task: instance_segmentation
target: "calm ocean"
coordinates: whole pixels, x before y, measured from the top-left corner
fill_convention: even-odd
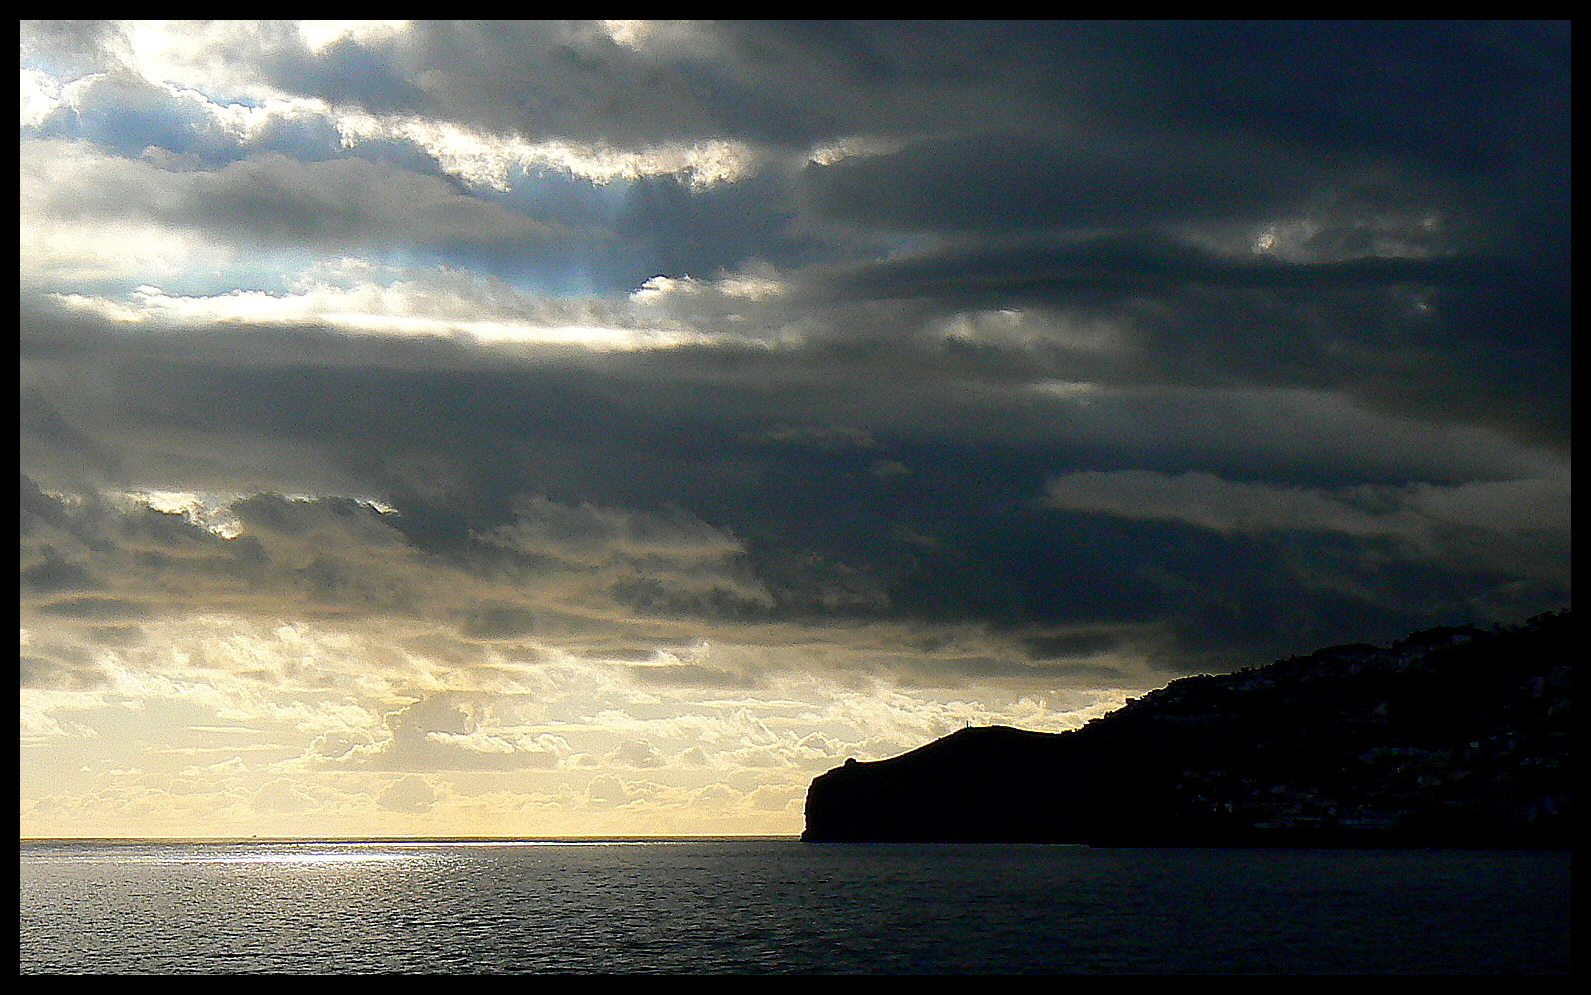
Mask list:
[[[25,842],[21,843],[21,973],[980,973],[1264,973],[1567,974],[1570,967],[1570,858],[1567,852],[1100,849],[1014,845],[812,845],[784,838],[627,842]]]

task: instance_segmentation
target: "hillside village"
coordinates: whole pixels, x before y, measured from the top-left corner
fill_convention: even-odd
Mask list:
[[[1569,747],[1572,615],[1567,611],[1539,615],[1513,628],[1446,627],[1417,632],[1386,647],[1357,644],[1332,647],[1236,673],[1182,678],[1070,733],[1040,734],[1008,730],[966,730],[899,758],[844,767],[815,781],[808,803],[809,838],[1023,839],[1124,844],[1567,846],[1570,830]]]
[[[1209,763],[1189,769],[1172,786],[1175,800],[1188,816],[1230,821],[1261,831],[1319,829],[1388,831],[1425,822],[1431,832],[1442,832],[1441,821],[1546,827],[1567,817],[1570,805],[1568,758],[1570,696],[1569,613],[1537,616],[1514,630],[1447,627],[1418,632],[1385,648],[1359,644],[1334,647],[1231,675],[1185,678],[1126,706],[1114,721],[1204,728],[1215,734],[1206,745],[1182,744]]]

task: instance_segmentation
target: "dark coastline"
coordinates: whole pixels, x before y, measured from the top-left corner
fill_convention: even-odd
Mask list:
[[[964,729],[899,757],[868,763],[849,762],[814,779],[807,797],[805,842],[1018,842],[1153,847],[1568,849],[1572,839],[1569,746],[1572,615],[1568,612],[1541,615],[1513,628],[1443,628],[1416,633],[1387,647],[1341,646],[1232,674],[1183,678],[1073,732],[1053,734],[998,727]]]

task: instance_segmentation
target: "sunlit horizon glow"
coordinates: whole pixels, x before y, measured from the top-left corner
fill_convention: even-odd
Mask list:
[[[1385,642],[1426,625],[1515,620],[1569,603],[1567,37],[1555,23],[1525,24],[607,21],[23,21],[20,87],[21,469],[20,774],[22,838],[542,840],[798,835],[811,778],[847,761],[890,758],[972,724],[1065,732],[1184,674],[1233,670],[1339,642]]]

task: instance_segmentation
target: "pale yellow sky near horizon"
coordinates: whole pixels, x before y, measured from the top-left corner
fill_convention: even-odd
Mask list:
[[[97,650],[105,683],[70,691],[22,689],[22,837],[646,836],[799,835],[806,788],[814,776],[853,757],[867,761],[897,755],[967,725],[1004,724],[1060,732],[1116,706],[1134,689],[1057,689],[1050,695],[988,687],[932,688],[790,670],[748,673],[746,686],[710,688],[667,682],[682,668],[765,666],[769,648],[704,643],[646,661],[614,660],[532,644],[481,650],[437,633],[415,635],[401,651],[358,628],[209,618],[149,624],[141,645]],[[883,654],[815,644],[778,649],[788,656],[872,664]],[[25,630],[24,647],[48,636]]]

